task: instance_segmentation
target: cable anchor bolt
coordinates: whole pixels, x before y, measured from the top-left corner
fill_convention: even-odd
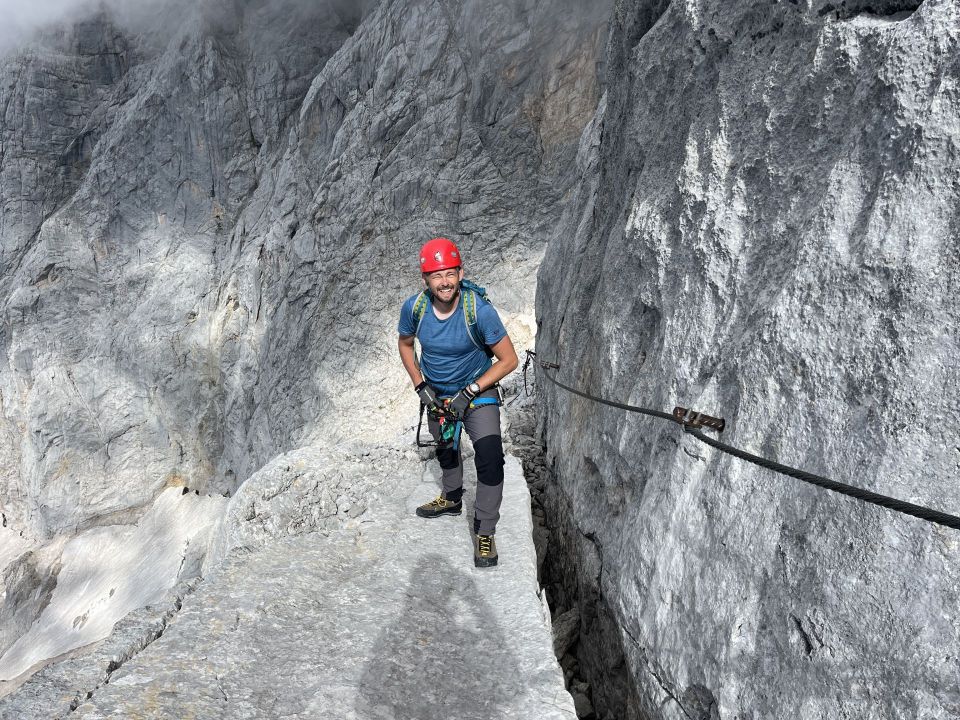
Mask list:
[[[538,361],[537,364],[544,369],[560,369],[560,365],[546,361]],[[527,357],[524,364],[524,370],[532,360],[537,357],[537,352],[528,349],[526,352]]]
[[[675,406],[673,413],[674,418],[687,429],[700,429],[705,427],[720,432],[724,431],[725,423],[725,419],[714,417],[691,409]]]

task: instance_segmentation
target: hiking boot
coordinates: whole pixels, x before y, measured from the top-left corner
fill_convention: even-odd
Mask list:
[[[428,518],[434,518],[443,515],[460,515],[462,511],[462,500],[454,502],[446,499],[442,495],[423,505],[419,506],[416,510],[416,514],[421,517]]]
[[[474,561],[476,567],[489,567],[497,565],[498,557],[495,540],[493,535],[478,535],[474,534]]]

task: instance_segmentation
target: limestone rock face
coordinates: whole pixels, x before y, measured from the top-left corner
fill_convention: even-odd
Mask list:
[[[277,454],[315,439],[354,438],[357,431],[339,418],[363,410],[394,421],[409,402],[393,349],[398,304],[417,289],[415,250],[428,235],[448,233],[461,242],[473,278],[498,285],[494,299],[523,343],[532,333],[533,275],[570,178],[570,160],[598,98],[597,69],[606,4],[383,2],[361,18],[354,3],[254,3],[219,0],[187,8],[172,29],[128,37],[104,16],[4,60],[4,163],[0,180],[3,349],[0,494],[12,526],[39,540],[105,515],[143,507],[170,481],[207,491],[230,491]]]
[[[606,95],[579,146],[580,183],[538,273],[539,357],[561,363],[558,379],[612,399],[669,411],[678,404],[727,418],[726,442],[807,470],[950,512],[960,512],[957,434],[960,341],[958,220],[960,6],[953,0],[871,3],[623,1],[617,7],[608,46]],[[557,532],[576,568],[583,621],[580,659],[623,656],[629,687],[607,687],[633,696],[598,709],[618,717],[949,718],[960,714],[960,612],[960,533],[824,492],[716,453],[673,425],[589,403],[541,379],[545,438],[557,483],[548,488],[555,517],[565,518],[567,530]]]
[[[74,605],[54,592],[70,543],[103,532],[116,540],[156,511],[166,494],[187,488],[227,515],[204,523],[191,548],[213,546],[213,554],[186,557],[173,534],[153,545],[166,570],[143,582],[156,604],[170,585],[190,580],[183,568],[166,573],[168,561],[212,568],[238,548],[259,547],[290,530],[323,534],[363,512],[378,483],[314,468],[341,443],[366,445],[404,430],[416,401],[396,357],[396,324],[401,300],[420,289],[415,250],[431,235],[448,234],[460,243],[472,278],[488,286],[519,347],[531,341],[535,270],[573,179],[575,148],[599,98],[598,65],[610,3],[398,0],[389,2],[208,0],[198,4],[172,0],[130,19],[104,12],[9,53],[0,61],[0,358],[0,508],[11,545],[2,552],[5,601],[0,617],[0,665],[8,675],[39,659],[41,645],[15,645],[28,632],[41,633],[45,608]],[[98,627],[98,642],[114,617],[106,614],[83,627]],[[290,452],[308,465],[282,470]],[[240,487],[260,470],[262,483]]]
[[[528,494],[518,461],[507,460],[504,513],[496,535],[505,552],[503,565],[490,569],[473,568],[471,527],[475,474],[467,470],[465,515],[429,521],[416,517],[412,509],[438,492],[439,469],[425,463],[404,438],[403,445],[331,450],[305,449],[290,452],[252,476],[231,503],[220,530],[224,538],[240,538],[199,583],[125,619],[107,641],[88,656],[48,666],[0,703],[0,717],[22,718],[171,716],[269,718],[462,718],[488,720],[510,717],[574,720],[574,700],[563,690],[562,673],[551,651],[550,617],[538,587]],[[340,509],[320,531],[308,524],[274,524],[293,496],[304,509],[323,507],[323,499],[352,478],[356,503],[338,499]],[[363,483],[390,488],[388,493],[369,492],[364,512],[354,512]]]
[[[6,209],[2,236],[5,322],[2,343],[10,362],[3,372],[5,472],[4,498],[11,506],[10,521],[37,539],[149,502],[166,483],[183,481],[202,490],[228,486],[211,480],[221,445],[224,392],[219,366],[218,336],[201,316],[200,300],[219,287],[216,248],[227,243],[231,223],[257,183],[257,153],[277,143],[281,122],[298,104],[316,72],[346,38],[352,26],[339,23],[329,7],[300,19],[318,24],[317,33],[292,24],[281,9],[266,19],[254,11],[231,15],[231,4],[213,3],[188,10],[162,49],[121,35],[106,17],[80,25],[52,48],[29,49],[7,59],[4,72],[13,79],[4,127],[13,137],[2,168],[12,176],[0,186]],[[260,32],[244,32],[244,22],[253,23]]]
[[[170,488],[163,492],[151,508],[136,525],[114,525],[88,530],[66,543],[59,556],[56,583],[34,624],[7,649],[0,660],[0,678],[6,680],[20,677],[50,658],[55,658],[105,638],[115,623],[129,613],[156,600],[178,581],[197,576],[206,553],[212,525],[222,514],[227,501],[221,497],[203,497],[179,488]]]

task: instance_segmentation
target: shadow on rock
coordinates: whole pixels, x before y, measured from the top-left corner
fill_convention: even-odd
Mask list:
[[[395,621],[383,631],[377,641],[372,659],[362,675],[356,709],[358,717],[395,720],[431,720],[456,717],[460,720],[501,720],[509,700],[524,690],[519,669],[494,615],[473,579],[438,555],[425,555],[416,565],[404,595],[404,604]],[[495,598],[495,602],[509,602],[509,598]]]

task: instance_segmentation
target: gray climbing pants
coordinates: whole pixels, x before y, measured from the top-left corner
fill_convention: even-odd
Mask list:
[[[485,405],[466,410],[463,420],[463,426],[473,445],[475,453],[474,461],[477,473],[477,486],[474,507],[474,532],[483,535],[495,534],[503,492],[504,470],[504,456],[500,425],[500,408],[496,405]],[[463,497],[463,476],[462,455],[459,449],[455,450],[451,447],[437,448],[437,458],[442,470],[443,497],[455,502]],[[435,440],[439,438],[439,423],[429,418],[428,428]],[[481,393],[479,397],[499,397],[496,387]]]

